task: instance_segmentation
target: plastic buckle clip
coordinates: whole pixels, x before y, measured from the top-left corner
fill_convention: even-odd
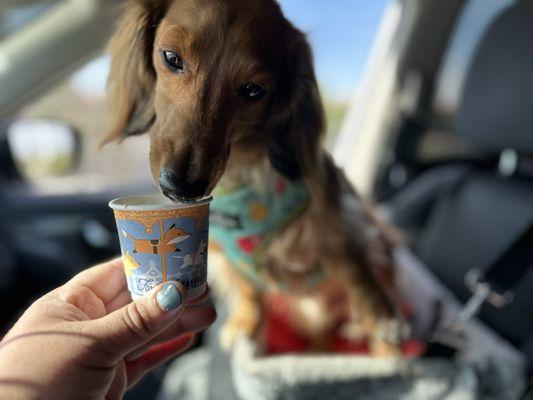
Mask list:
[[[508,291],[500,293],[492,289],[489,283],[483,280],[483,274],[479,269],[474,269],[469,271],[465,277],[465,283],[472,293],[472,295],[455,318],[450,323],[443,327],[436,329],[430,336],[429,340],[434,343],[438,343],[454,349],[460,350],[466,346],[467,340],[464,329],[469,321],[479,313],[482,305],[486,302],[498,308],[502,308],[513,301],[514,295],[512,291]]]
[[[465,275],[465,284],[473,294],[473,297],[476,297],[476,293],[480,293],[479,297],[486,292],[485,301],[497,308],[503,308],[514,300],[514,293],[509,290],[501,293],[493,289],[488,282],[483,280],[484,276],[481,270],[477,269],[472,269]],[[480,307],[482,303],[478,306]]]
[[[483,280],[483,273],[478,269],[473,269],[468,272],[465,277],[465,283],[472,293],[472,295],[450,326],[453,331],[462,330],[467,323],[476,315],[478,314],[484,302],[486,302],[498,308],[502,308],[512,302],[514,298],[513,292],[509,291],[500,293],[492,289],[489,283]]]

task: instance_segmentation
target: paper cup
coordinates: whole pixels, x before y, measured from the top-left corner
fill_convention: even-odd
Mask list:
[[[181,282],[188,290],[188,299],[192,300],[202,295],[205,290],[207,274],[207,258],[209,223],[209,208],[211,197],[189,203],[174,203],[158,195],[120,198],[112,201],[108,205],[114,210],[127,280],[128,288],[134,300],[147,293],[155,286],[162,282],[173,280]]]

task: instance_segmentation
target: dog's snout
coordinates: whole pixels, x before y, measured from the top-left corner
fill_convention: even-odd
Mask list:
[[[167,197],[173,200],[179,200],[199,198],[205,195],[208,185],[208,181],[200,179],[191,181],[188,177],[180,174],[169,168],[162,168],[160,174],[159,181],[162,193]]]

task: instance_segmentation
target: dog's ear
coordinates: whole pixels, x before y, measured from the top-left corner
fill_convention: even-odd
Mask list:
[[[315,75],[313,64],[312,52],[304,34],[290,26],[288,37],[285,57],[272,107],[272,117],[269,129],[269,155],[271,163],[276,170],[290,180],[297,180],[310,175],[319,162],[321,137],[325,127],[324,111]]]
[[[156,30],[167,9],[167,1],[159,0],[129,0],[124,16],[108,47],[112,57],[110,74],[108,80],[108,99],[111,116],[111,129],[103,141],[102,145],[115,140],[121,140],[125,137],[144,133],[151,127],[155,120],[155,114],[153,104],[153,93],[156,77],[152,61],[153,46]]]

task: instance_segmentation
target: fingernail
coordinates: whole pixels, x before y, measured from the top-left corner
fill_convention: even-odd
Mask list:
[[[182,296],[175,284],[171,282],[166,282],[159,291],[156,296],[156,300],[158,304],[163,310],[168,312],[177,308],[182,304]]]

